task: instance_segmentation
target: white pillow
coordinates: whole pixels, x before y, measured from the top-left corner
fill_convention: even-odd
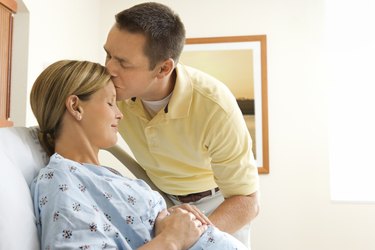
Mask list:
[[[27,249],[33,250],[39,249],[39,244],[31,195],[29,189],[29,185],[40,169],[46,165],[48,158],[45,152],[41,147],[37,138],[37,128],[14,127],[12,128],[0,128],[0,203],[0,249]]]

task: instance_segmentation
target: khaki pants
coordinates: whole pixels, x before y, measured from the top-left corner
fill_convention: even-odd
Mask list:
[[[206,216],[209,216],[224,200],[224,199],[220,191],[216,192],[212,191],[213,195],[205,197],[198,201],[189,203],[189,204],[194,205],[200,209]],[[249,223],[233,234],[232,235],[240,241],[246,246],[247,246],[249,250],[251,249],[250,240],[250,223]],[[170,199],[175,205],[179,205],[182,203],[173,197],[175,196],[168,195],[167,195]]]

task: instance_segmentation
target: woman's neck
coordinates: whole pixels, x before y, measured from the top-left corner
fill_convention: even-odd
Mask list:
[[[63,157],[80,163],[90,163],[96,165],[100,165],[99,160],[99,148],[93,146],[85,135],[85,134],[78,126],[73,128],[64,128],[56,139],[55,144],[55,152],[59,154]]]
[[[81,163],[87,163],[95,165],[100,165],[98,157],[98,153],[93,152],[93,150],[89,151],[90,150],[85,150],[79,147],[66,149],[65,146],[59,146],[56,144],[55,152],[67,159],[68,159]]]

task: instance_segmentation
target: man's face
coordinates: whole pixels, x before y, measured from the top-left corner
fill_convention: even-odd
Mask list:
[[[117,94],[117,100],[124,100],[133,97],[138,97],[146,100],[150,100],[157,85],[155,84],[156,80],[156,69],[150,70],[149,67],[149,60],[145,55],[143,50],[146,40],[143,34],[135,33],[131,33],[125,30],[120,30],[115,24],[111,29],[108,35],[104,48],[107,54],[105,64],[109,72],[112,76],[112,80],[115,86]]]

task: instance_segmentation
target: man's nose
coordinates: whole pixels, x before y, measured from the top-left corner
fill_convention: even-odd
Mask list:
[[[116,72],[115,65],[113,62],[113,60],[110,60],[110,59],[106,61],[105,66],[107,69],[108,73],[112,76],[117,76]]]

